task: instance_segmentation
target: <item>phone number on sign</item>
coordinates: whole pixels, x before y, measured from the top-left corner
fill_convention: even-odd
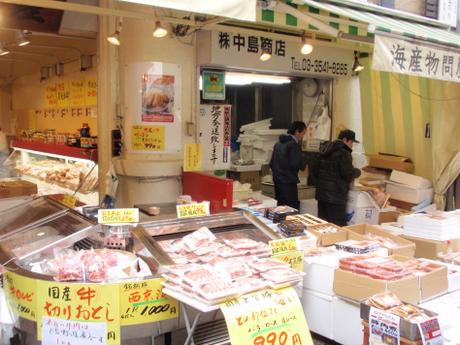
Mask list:
[[[317,60],[312,60],[305,58],[301,60],[296,60],[295,57],[291,57],[291,69],[295,71],[312,72],[317,73],[321,73],[339,75],[347,75],[349,71],[348,64],[346,63],[338,63],[329,61]]]

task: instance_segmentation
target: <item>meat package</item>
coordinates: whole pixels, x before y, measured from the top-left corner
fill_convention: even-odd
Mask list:
[[[349,241],[340,242],[336,244],[335,245],[336,249],[345,251],[350,253],[357,254],[365,254],[377,251],[380,247],[379,243],[375,241],[365,241],[347,240]]]
[[[278,227],[282,233],[288,237],[293,237],[303,235],[306,229],[306,227],[301,221],[294,219],[290,219],[290,217],[287,217],[287,219],[283,221],[281,221],[278,225]]]
[[[265,217],[270,220],[274,223],[278,223],[282,221],[286,220],[287,217],[291,215],[296,215],[299,211],[295,209],[288,206],[276,206],[278,207],[267,208],[265,211]]]

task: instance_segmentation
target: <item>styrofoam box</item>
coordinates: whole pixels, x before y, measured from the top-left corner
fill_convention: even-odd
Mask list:
[[[304,289],[302,299],[303,308],[309,329],[314,332],[332,340],[333,338],[333,302],[337,297],[328,296],[308,289]]]
[[[373,201],[368,193],[360,191],[355,191],[351,190],[348,195],[347,208],[346,208],[348,223],[349,225],[366,223],[371,224],[378,224],[379,213],[379,209]]]
[[[403,172],[397,170],[393,170],[390,177],[390,180],[407,186],[408,187],[415,189],[428,189],[432,187],[432,182],[429,180],[425,178],[415,175]]]
[[[347,301],[337,297],[338,298],[333,299],[333,314],[332,312],[333,320],[332,325],[333,329],[334,341],[343,345],[353,345],[362,344],[363,337],[361,320],[360,315],[360,306],[358,302]]]
[[[399,184],[392,182],[387,182],[386,192],[390,194],[392,199],[404,201],[409,203],[418,204],[424,201],[432,202],[433,197],[433,193],[434,193],[432,188],[426,189],[415,189]]]

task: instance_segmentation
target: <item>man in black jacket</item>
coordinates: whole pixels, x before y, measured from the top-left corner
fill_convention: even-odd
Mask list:
[[[341,226],[347,225],[346,212],[346,207],[350,185],[353,180],[361,175],[360,170],[353,167],[352,160],[352,148],[354,142],[359,143],[355,137],[355,132],[347,129],[340,132],[337,140],[325,143],[321,148],[319,159],[316,166],[313,170],[314,176],[316,180],[316,198],[318,202],[318,217],[332,223]]]
[[[286,135],[281,135],[274,147],[270,165],[272,171],[275,188],[275,195],[278,205],[286,205],[294,208],[299,209],[300,205],[297,186],[299,182],[298,176],[299,170],[304,170],[306,166],[306,161],[302,158],[301,143],[306,131],[306,126],[304,122],[294,121],[291,125]]]

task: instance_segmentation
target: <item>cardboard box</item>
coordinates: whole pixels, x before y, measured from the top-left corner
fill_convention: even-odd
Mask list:
[[[408,203],[403,201],[390,198],[389,201],[390,205],[394,206],[399,209],[406,211],[410,211],[418,204]]]
[[[432,202],[434,193],[433,188],[423,189],[414,189],[394,182],[388,181],[387,183],[386,192],[390,194],[391,199],[395,199],[410,203],[417,204],[425,201]]]
[[[307,289],[303,289],[302,300],[303,308],[308,324],[310,330],[329,339],[334,339],[333,328],[333,301],[336,297],[326,295],[313,291]]]
[[[410,173],[414,172],[414,165],[410,159],[411,158],[400,156],[387,154],[383,153],[379,153],[378,155],[368,155],[369,161],[369,165],[370,167],[386,169],[391,170],[397,170]]]
[[[408,187],[415,189],[428,189],[433,187],[431,186],[433,186],[431,181],[425,178],[415,175],[403,172],[397,170],[393,170],[390,177],[390,181],[405,185]]]
[[[400,210],[392,211],[385,211],[385,210],[379,212],[379,217],[378,224],[386,223],[390,223],[397,222],[399,217],[399,216],[403,214]]]
[[[457,239],[445,241],[439,241],[426,239],[412,236],[402,235],[401,237],[406,239],[412,242],[416,245],[415,254],[416,258],[417,257],[432,259],[437,259],[440,254],[445,254],[449,252],[455,252],[460,251],[460,239]]]
[[[333,224],[327,223],[329,224],[323,224],[315,225],[307,227],[307,231],[311,233],[318,238],[318,246],[330,246],[335,244],[341,242],[349,240],[366,240],[362,237],[357,234],[346,230]],[[339,230],[334,233],[321,233],[316,230],[317,229],[326,226],[331,226]]]
[[[393,248],[385,247],[388,249],[389,255],[397,255],[409,257],[413,257],[415,253],[415,244],[412,242],[401,237],[394,235],[379,228],[371,225],[365,224],[359,224],[346,227],[349,230],[365,237],[368,234],[373,234],[382,237],[387,238],[397,243],[398,243],[399,247]]]
[[[410,303],[417,304],[420,298],[419,281],[417,277],[408,277],[403,279],[392,281],[387,281],[374,279],[367,276],[356,274],[352,272],[339,269],[337,269],[334,276],[334,291],[337,295],[357,301],[361,301],[370,297],[375,294],[387,291],[392,291],[402,300]]]
[[[7,198],[23,196],[28,196],[36,194],[38,192],[37,185],[28,181],[20,180],[15,181],[4,181],[0,182],[0,199]]]
[[[261,186],[261,180],[260,171],[242,171],[244,172],[232,171],[228,170],[227,173],[227,178],[234,180],[236,180],[243,184],[247,183],[251,184],[251,188],[255,191],[260,190]]]

